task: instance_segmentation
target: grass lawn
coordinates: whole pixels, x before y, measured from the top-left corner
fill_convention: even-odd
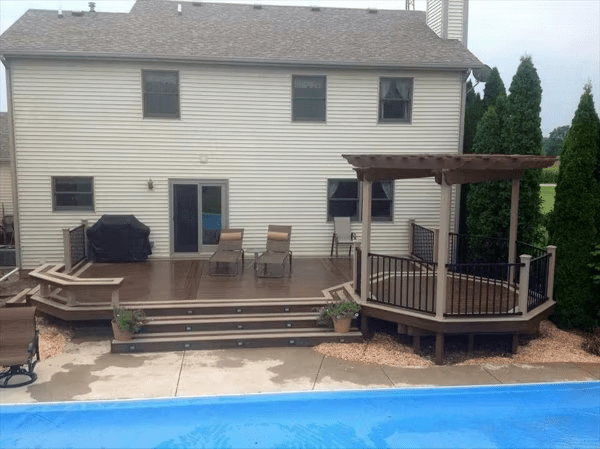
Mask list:
[[[553,209],[555,194],[555,185],[542,185],[540,187],[542,199],[542,213],[545,214],[549,213]]]

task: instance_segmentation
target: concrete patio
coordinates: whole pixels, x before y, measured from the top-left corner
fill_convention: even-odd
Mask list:
[[[36,368],[38,379],[34,384],[22,388],[0,390],[0,404],[65,401],[120,399],[263,393],[274,392],[323,390],[399,388],[466,385],[483,385],[600,380],[600,364],[558,363],[533,365],[435,366],[424,368],[413,368],[382,366],[346,361],[323,356],[310,348],[275,348],[219,350],[137,354],[110,354],[110,339],[101,336],[83,336],[71,340],[64,353],[40,362]]]

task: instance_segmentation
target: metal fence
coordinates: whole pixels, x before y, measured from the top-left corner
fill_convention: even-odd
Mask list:
[[[397,307],[404,309],[433,314],[435,313],[435,298],[436,270],[437,264],[430,262],[423,262],[405,258],[374,254],[369,253],[370,275],[370,300],[380,303]]]
[[[551,255],[548,253],[532,259],[530,263],[527,309],[530,311],[544,303],[548,300],[548,275]]]
[[[480,263],[476,264],[448,264],[448,283],[446,316],[497,315],[516,315],[522,313],[517,309],[519,296],[517,282],[509,282],[509,274],[511,270],[516,271],[520,270],[521,264],[495,263]]]
[[[414,256],[425,262],[434,263],[435,232],[431,230],[413,223],[412,224],[412,256]]]
[[[76,227],[64,231],[65,261],[65,270],[68,274],[76,265],[87,257],[86,225],[83,224]]]

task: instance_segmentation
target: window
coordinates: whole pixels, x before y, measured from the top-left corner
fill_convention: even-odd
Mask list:
[[[333,217],[350,217],[352,221],[358,221],[360,216],[361,201],[361,186],[358,180],[334,179],[328,179],[328,221],[333,220]],[[394,186],[393,181],[383,181],[379,182],[374,182],[372,188],[372,221],[391,221],[393,217],[393,196]]]
[[[326,113],[326,78],[323,76],[293,76],[292,83],[293,84],[292,117],[292,121],[325,121]]]
[[[142,71],[143,97],[143,101],[144,117],[153,117],[176,118],[180,118],[179,105],[179,76],[178,72],[168,71]]]
[[[398,122],[411,123],[413,78],[380,78],[379,122]]]
[[[93,197],[93,177],[52,177],[53,201],[53,210],[57,211],[62,210],[94,210]]]

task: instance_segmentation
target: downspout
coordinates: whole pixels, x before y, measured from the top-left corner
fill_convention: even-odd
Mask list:
[[[0,54],[0,60],[5,67],[7,96],[8,126],[9,148],[11,175],[13,207],[15,250],[16,266],[19,270],[22,269],[20,235],[19,204],[18,199],[17,176],[16,149],[14,131],[14,113],[12,97],[12,88],[10,63]]]
[[[461,98],[460,115],[459,130],[458,155],[463,154],[464,136],[464,129],[466,106],[466,82],[470,74],[469,70],[462,76],[461,91]],[[456,233],[459,231],[460,215],[460,204],[462,185],[460,184],[456,184],[456,188],[454,206],[455,213],[454,216],[453,229]]]

